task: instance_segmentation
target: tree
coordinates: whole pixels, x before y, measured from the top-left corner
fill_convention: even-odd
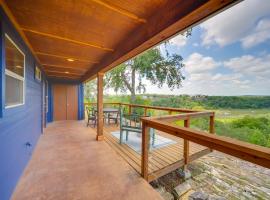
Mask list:
[[[158,87],[162,87],[166,83],[170,89],[179,88],[181,85],[183,79],[184,81],[184,77],[181,70],[184,66],[182,62],[183,58],[179,55],[175,54],[163,56],[161,53],[159,48],[153,48],[126,62],[120,65],[107,73],[105,79],[106,87],[114,88],[115,92],[120,91],[124,92],[129,91],[131,94],[131,102],[134,102],[136,98],[136,92],[145,92],[145,84],[142,80],[149,80],[152,84],[156,84]],[[135,82],[138,80],[138,83]]]
[[[85,98],[89,103],[90,101],[95,102],[96,100],[97,92],[97,88],[96,79],[91,81],[90,81],[86,83],[85,82],[84,89],[84,94]]]

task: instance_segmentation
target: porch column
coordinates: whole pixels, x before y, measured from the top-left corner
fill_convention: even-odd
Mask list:
[[[99,72],[97,75],[97,112],[98,110],[97,117],[97,135],[96,140],[99,141],[104,139],[103,132],[103,125],[104,127],[103,120],[103,79],[104,73]]]

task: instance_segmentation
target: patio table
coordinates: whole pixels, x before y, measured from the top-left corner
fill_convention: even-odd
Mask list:
[[[119,109],[115,108],[103,108],[103,112],[106,117],[110,114],[113,113],[118,113],[119,111]],[[95,112],[97,112],[97,108],[95,108]]]

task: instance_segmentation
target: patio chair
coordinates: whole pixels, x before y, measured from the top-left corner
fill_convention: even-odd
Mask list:
[[[96,114],[98,113],[96,113],[94,108],[92,107],[93,108],[87,107],[86,106],[87,116],[87,128],[90,124],[90,121],[94,122],[92,123],[94,126],[95,127],[97,123],[97,116]]]
[[[111,119],[114,123],[114,124],[118,125],[120,120],[120,108],[119,111],[116,113],[109,113],[107,117],[108,119],[108,123],[110,126]]]
[[[124,114],[123,110],[121,108],[120,110],[120,144],[124,143],[123,142],[123,133],[126,132],[126,141],[128,141],[129,133],[130,132],[135,132],[141,134],[142,134],[142,129],[141,122],[140,118],[144,116],[133,113],[135,114]],[[150,141],[152,138],[152,143],[151,141],[152,146],[154,146],[155,140],[155,129],[150,128]]]

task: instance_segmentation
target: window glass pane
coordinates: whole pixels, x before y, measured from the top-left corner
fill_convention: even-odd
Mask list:
[[[6,69],[15,73],[20,76],[24,77],[24,56],[11,41],[6,35],[5,40],[5,44],[6,62]]]
[[[5,99],[6,105],[4,106],[11,106],[19,104],[23,104],[23,81],[21,80],[19,80],[8,75],[6,75],[6,82],[5,95]]]

